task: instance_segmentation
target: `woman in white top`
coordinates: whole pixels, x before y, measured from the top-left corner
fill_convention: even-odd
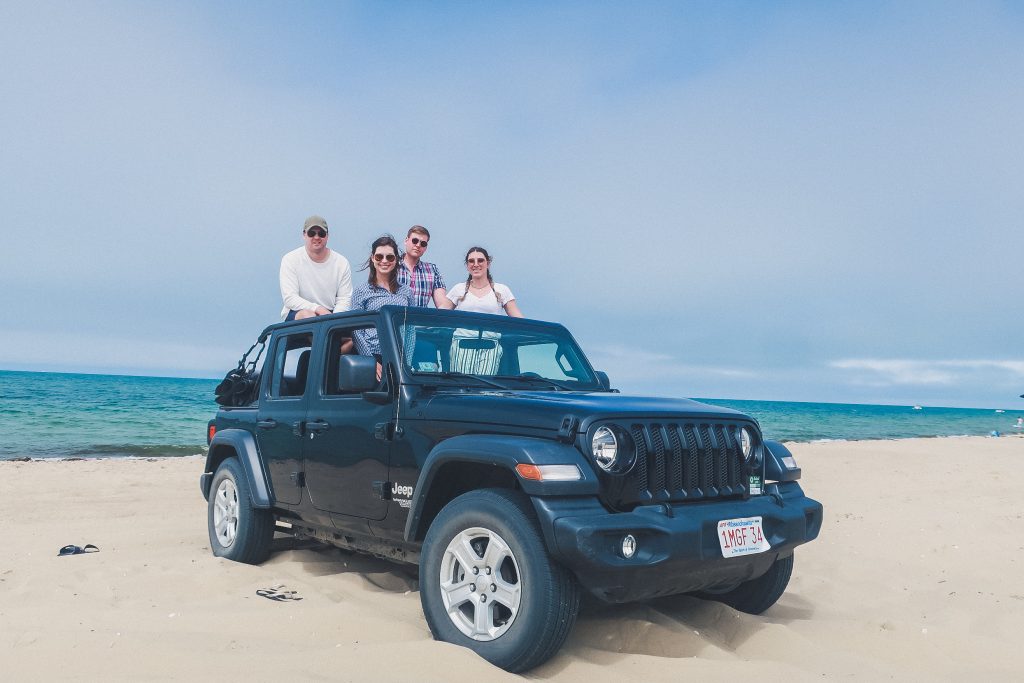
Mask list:
[[[465,261],[469,275],[465,283],[459,283],[447,292],[447,297],[457,310],[495,314],[506,314],[512,317],[524,317],[517,305],[513,293],[505,284],[495,283],[489,271],[489,266],[492,260],[484,247],[474,246],[467,253]]]

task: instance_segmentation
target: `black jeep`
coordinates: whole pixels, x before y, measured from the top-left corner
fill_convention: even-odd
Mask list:
[[[464,645],[509,672],[527,670],[550,658],[563,643],[577,616],[581,587],[608,603],[691,592],[757,615],[778,601],[792,575],[794,548],[818,536],[823,508],[799,487],[800,471],[784,445],[763,440],[758,424],[744,414],[687,400],[625,396],[610,388],[606,374],[594,370],[569,332],[557,323],[430,309],[387,307],[378,312],[351,312],[271,325],[259,337],[257,361],[244,359],[219,389],[224,406],[209,424],[209,452],[200,484],[208,503],[211,547],[216,556],[257,564],[267,557],[275,530],[419,566],[421,601],[428,626],[436,639]],[[352,355],[352,337],[377,333],[380,357]]]

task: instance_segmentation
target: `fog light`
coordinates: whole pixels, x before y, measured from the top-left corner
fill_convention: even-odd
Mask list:
[[[637,542],[634,536],[630,534],[628,534],[622,538],[621,550],[622,556],[627,559],[629,559],[633,557],[637,549]]]

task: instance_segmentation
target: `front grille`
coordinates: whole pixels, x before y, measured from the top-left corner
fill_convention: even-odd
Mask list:
[[[744,462],[735,433],[735,425],[718,423],[699,423],[656,422],[629,424],[629,431],[637,451],[636,463],[617,490],[617,503],[627,505],[657,502],[701,500],[746,494],[748,485]]]

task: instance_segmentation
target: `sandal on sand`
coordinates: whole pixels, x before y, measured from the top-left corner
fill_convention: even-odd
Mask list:
[[[99,548],[92,544],[88,544],[83,547],[80,547],[76,545],[67,545],[61,548],[58,553],[58,556],[62,556],[75,555],[94,552],[98,552]]]
[[[297,591],[282,591],[277,589],[284,587],[282,586],[278,586],[265,589],[258,589],[256,592],[257,595],[276,601],[299,601],[303,599],[297,596]]]

